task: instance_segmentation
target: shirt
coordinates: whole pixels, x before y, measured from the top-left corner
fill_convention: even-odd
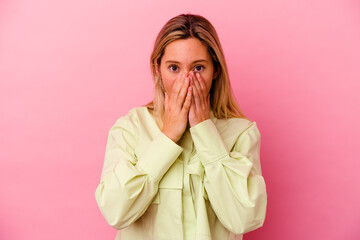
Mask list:
[[[162,132],[147,107],[134,107],[125,116],[119,117],[109,131],[105,153],[105,157],[100,182],[95,191],[95,198],[101,212],[109,225],[118,230],[115,239],[131,240],[211,240],[242,239],[243,234],[263,226],[266,213],[267,195],[265,182],[261,172],[260,157],[260,140],[261,136],[256,123],[243,118],[217,119],[210,110],[210,118],[187,129],[180,140],[176,144]]]

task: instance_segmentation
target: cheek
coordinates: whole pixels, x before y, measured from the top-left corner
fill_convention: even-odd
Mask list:
[[[174,77],[164,76],[163,75],[162,79],[165,90],[165,91],[169,93],[170,92],[172,87],[175,80],[175,78]]]
[[[212,81],[212,75],[206,75],[201,77],[203,78],[203,79],[205,83],[207,90],[207,92],[209,92],[211,87]]]

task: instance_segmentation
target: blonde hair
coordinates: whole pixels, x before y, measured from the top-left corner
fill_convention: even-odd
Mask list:
[[[215,117],[220,119],[227,118],[247,118],[239,107],[233,93],[230,82],[226,63],[221,45],[215,29],[209,21],[200,15],[188,14],[181,14],[169,20],[160,31],[155,41],[154,48],[150,57],[151,69],[155,84],[153,101],[145,105],[148,109],[152,110],[154,116],[159,125],[161,126],[164,113],[165,89],[161,78],[157,73],[156,68],[160,66],[162,57],[164,53],[166,46],[172,42],[179,39],[196,38],[200,40],[206,47],[212,59],[214,66],[214,70],[218,71],[217,79],[213,79],[210,91],[210,107],[212,110]]]

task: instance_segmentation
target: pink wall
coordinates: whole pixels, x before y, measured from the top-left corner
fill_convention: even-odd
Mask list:
[[[0,6],[0,239],[88,239],[114,239],[115,230],[108,226],[96,205],[94,193],[99,182],[108,131],[117,118],[125,114],[132,107],[141,105],[151,100],[153,87],[149,67],[149,57],[153,43],[158,32],[168,19],[181,13],[197,13],[209,19],[217,30],[224,49],[235,93],[244,112],[257,123],[262,134],[262,166],[268,192],[268,211],[264,227],[244,236],[246,240],[360,239],[360,160],[359,149],[360,3],[354,0],[299,0],[215,1],[120,1],[69,0],[57,1],[35,0],[30,1],[2,0]]]

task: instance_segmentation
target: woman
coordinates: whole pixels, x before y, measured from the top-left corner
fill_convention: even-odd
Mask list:
[[[242,239],[243,234],[263,226],[265,218],[267,201],[266,185],[261,173],[260,158],[260,133],[255,122],[248,120],[238,107],[233,96],[223,52],[216,31],[209,21],[200,15],[182,14],[169,20],[161,30],[156,40],[151,57],[152,72],[155,82],[154,100],[145,106],[134,108],[125,116],[119,118],[109,131],[102,175],[95,194],[98,205],[107,222],[118,231],[116,239],[128,240],[195,239],[207,240]]]

